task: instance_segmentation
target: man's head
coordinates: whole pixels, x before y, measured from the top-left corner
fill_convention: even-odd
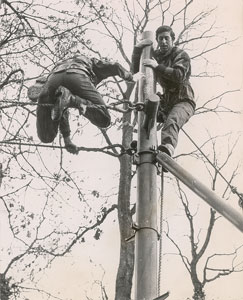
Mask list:
[[[173,46],[173,43],[175,39],[175,35],[171,27],[163,25],[163,26],[158,27],[156,31],[156,39],[161,52],[164,54],[169,53]]]

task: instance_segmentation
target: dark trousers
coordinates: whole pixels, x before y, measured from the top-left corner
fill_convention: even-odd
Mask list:
[[[194,113],[194,109],[192,105],[188,102],[181,102],[176,104],[175,104],[169,112],[161,130],[161,145],[163,145],[167,147],[167,148],[174,149],[177,145],[178,141],[178,137],[179,131],[182,127],[190,118]]]
[[[102,128],[109,127],[111,119],[103,99],[89,78],[85,73],[78,73],[63,71],[58,73],[54,73],[50,75],[40,95],[38,102],[42,104],[48,103],[52,104],[56,101],[55,95],[56,89],[60,86],[66,87],[72,94],[89,101],[84,116],[90,120],[95,125]],[[37,106],[37,134],[41,141],[45,143],[50,143],[55,139],[59,127],[62,134],[65,138],[70,135],[70,128],[68,118],[68,110],[65,111],[60,121],[53,121],[51,117],[51,107],[45,106]]]

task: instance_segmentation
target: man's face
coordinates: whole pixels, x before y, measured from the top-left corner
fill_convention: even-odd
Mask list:
[[[160,51],[164,54],[169,53],[173,46],[173,41],[169,32],[163,32],[159,34],[157,39],[158,45],[160,49]]]

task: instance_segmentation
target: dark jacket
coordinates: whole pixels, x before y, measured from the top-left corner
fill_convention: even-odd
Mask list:
[[[95,86],[103,80],[111,76],[118,76],[125,80],[132,81],[132,74],[124,69],[120,64],[116,62],[112,62],[105,60],[99,60],[95,58],[89,58],[80,54],[76,54],[71,58],[66,59],[56,64],[54,68],[51,73],[58,73],[64,71],[64,70],[69,73],[81,73],[85,72],[89,77],[92,82]]]
[[[165,102],[169,109],[177,103],[185,101],[189,102],[195,109],[194,93],[189,80],[191,73],[191,66],[190,59],[187,53],[183,50],[177,47],[173,47],[170,53],[165,56],[159,50],[153,51],[153,57],[157,61],[159,65],[155,68],[156,81],[160,84],[163,89],[163,98]],[[133,73],[138,72],[139,68],[140,58],[142,50],[135,47],[133,52],[132,59],[132,69]],[[172,68],[174,72],[168,72],[168,68]]]
[[[89,58],[81,54],[77,54],[72,57],[61,61],[57,63],[49,75],[62,72],[79,74],[87,74],[90,80],[93,84],[95,86],[103,80],[111,76],[118,76],[123,79],[128,81],[132,81],[133,77],[131,73],[125,70],[120,64],[116,62],[112,62],[105,60],[99,60],[95,58]],[[63,136],[66,137],[70,135],[70,127],[68,118],[69,114],[67,109],[64,113],[60,123],[60,130]],[[98,109],[103,110],[103,108],[97,108]]]

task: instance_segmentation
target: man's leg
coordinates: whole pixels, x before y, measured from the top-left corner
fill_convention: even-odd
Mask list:
[[[70,138],[70,134],[71,132],[69,122],[69,114],[68,109],[64,111],[59,120],[53,120],[53,106],[41,106],[41,105],[37,107],[37,130],[38,136],[42,142],[47,143],[51,143],[55,138],[58,132],[58,128],[60,125],[60,130],[63,136],[65,146],[68,152],[75,154],[77,154],[78,150],[77,146],[73,144]],[[43,89],[38,100],[39,104],[55,104],[57,99],[56,94],[57,89],[64,83],[65,73],[54,74],[50,76]]]
[[[74,107],[78,108],[80,102],[81,106],[86,106],[85,111],[83,114],[92,123],[98,127],[105,128],[110,125],[111,118],[103,99],[93,84],[88,76],[84,74],[67,73],[65,78],[65,82],[64,86],[67,87],[72,94],[75,95]]]
[[[177,146],[178,138],[179,131],[182,127],[190,118],[194,113],[194,109],[190,103],[186,102],[181,102],[177,104],[173,106],[173,107],[169,113],[161,131],[161,145],[157,148],[160,150],[166,152],[171,156],[173,156],[174,151],[176,146]]]
[[[57,134],[58,130],[59,122],[54,122],[51,117],[51,113],[52,107],[48,106],[42,106],[42,104],[51,104],[53,103],[53,99],[51,98],[49,92],[47,84],[43,89],[40,95],[38,102],[40,105],[37,106],[37,132],[38,136],[42,142],[47,143],[52,143],[55,138]]]
[[[64,140],[65,147],[67,151],[73,154],[78,154],[79,151],[77,146],[72,142],[70,136],[71,132],[69,122],[69,111],[67,110],[65,110],[61,118],[59,128]]]
[[[65,102],[65,108],[73,107],[79,109],[79,111],[95,125],[102,128],[109,127],[111,119],[109,113],[101,96],[86,74],[82,74],[62,72],[51,75],[48,80],[46,90],[49,92],[46,94],[42,93],[39,99],[39,103],[55,103],[58,98],[59,103]],[[53,141],[58,131],[58,127],[60,123],[60,130],[64,138],[65,146],[68,151],[72,153],[78,153],[77,147],[71,142],[70,135],[70,130],[67,110],[62,111],[55,120],[55,108],[54,110],[50,107],[43,107],[39,106],[37,114],[37,130],[39,138],[44,142],[48,143]]]

